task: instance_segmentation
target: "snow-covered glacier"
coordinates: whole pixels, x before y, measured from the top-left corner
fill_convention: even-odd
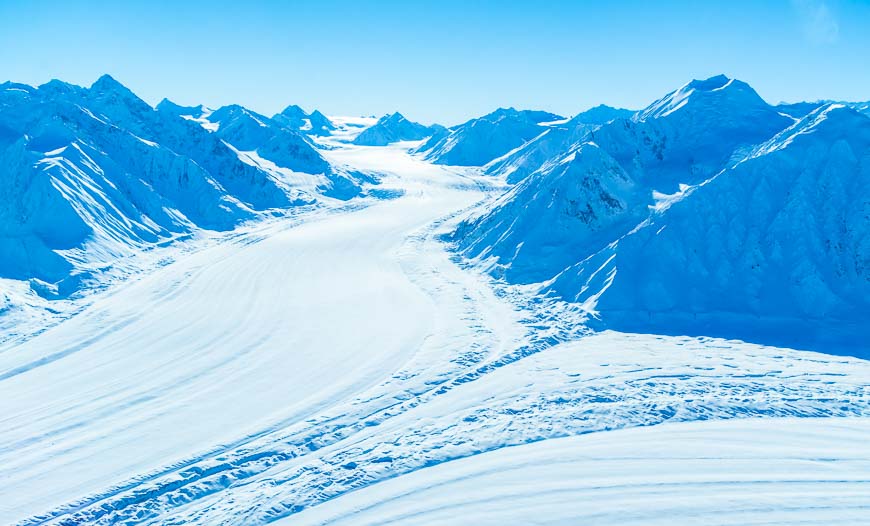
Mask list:
[[[291,105],[271,117],[239,105],[186,107],[165,99],[154,108],[107,75],[87,88],[56,81],[40,86],[0,84],[0,523],[20,525],[497,524],[868,524],[870,373],[867,318],[870,313],[870,120],[862,103],[821,101],[770,105],[746,83],[722,76],[689,82],[637,111],[598,106],[571,116],[505,108],[450,128],[420,125],[395,112],[382,117],[333,116]]]

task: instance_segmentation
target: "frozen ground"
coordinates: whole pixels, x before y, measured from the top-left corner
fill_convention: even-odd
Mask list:
[[[586,518],[612,523],[674,512],[701,523],[794,522],[796,517],[826,523],[870,518],[868,488],[870,365],[867,361],[712,339],[605,333],[563,343],[562,322],[550,304],[534,308],[455,264],[439,239],[490,193],[490,183],[472,170],[430,165],[407,155],[408,143],[386,148],[357,147],[328,138],[330,162],[383,174],[379,199],[316,209],[250,227],[91,298],[82,312],[41,333],[39,320],[0,346],[0,524],[202,524],[321,523],[336,520],[367,522],[439,523],[446,515],[473,518],[489,511],[528,513],[549,509],[552,521]],[[629,499],[639,515],[611,516]],[[548,515],[501,515],[522,522]],[[628,499],[611,488],[632,483]],[[337,120],[346,141],[355,131]]]

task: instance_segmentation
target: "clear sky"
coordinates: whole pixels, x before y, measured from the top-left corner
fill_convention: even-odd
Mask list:
[[[235,102],[270,115],[291,103],[330,114],[357,115],[400,111],[415,120],[453,124],[502,106],[542,109],[569,115],[601,103],[636,109],[690,80],[721,73],[747,81],[769,102],[826,99],[870,100],[870,0],[650,1],[453,1],[330,0],[242,1],[90,1],[0,0],[0,78],[37,85],[54,77],[87,86],[103,73],[109,73],[153,105],[165,96],[181,104],[221,105]]]

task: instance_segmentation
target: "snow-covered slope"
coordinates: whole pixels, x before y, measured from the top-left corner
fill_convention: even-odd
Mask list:
[[[506,154],[488,163],[484,168],[487,174],[505,176],[508,183],[517,183],[548,162],[571,150],[575,145],[587,138],[591,131],[613,120],[621,118],[628,118],[635,112],[599,105],[562,122],[549,123],[549,130]]]
[[[418,141],[442,132],[443,127],[438,125],[427,126],[407,120],[401,113],[396,112],[382,117],[373,125],[365,129],[353,139],[353,144],[371,146],[383,146],[400,141]]]
[[[627,509],[644,517],[685,518],[688,491],[697,522],[743,524],[748,514],[770,523],[789,522],[793,515],[769,515],[759,504],[798,506],[822,522],[866,512],[865,417],[870,416],[870,361],[724,340],[590,331],[548,297],[523,298],[458,265],[442,241],[471,208],[502,187],[479,170],[433,165],[407,153],[407,145],[360,147],[346,141],[365,120],[336,120],[344,135],[320,138],[327,161],[365,172],[379,171],[391,199],[366,198],[350,203],[327,202],[245,225],[134,280],[94,295],[78,314],[47,329],[36,318],[23,321],[17,338],[0,340],[0,524],[180,525],[301,524],[348,518],[348,511],[360,504],[351,521],[439,522],[438,504],[472,521],[490,510],[498,523],[531,518],[541,522],[598,501],[608,514]],[[615,160],[601,148],[586,144],[555,179],[568,179]],[[623,196],[625,171],[598,173],[609,193]],[[465,481],[485,481],[496,506],[481,502]],[[829,417],[816,425],[769,419]],[[728,419],[676,429],[671,423]],[[420,493],[403,495],[397,485]],[[452,498],[469,496],[459,507]],[[559,488],[555,479],[572,481]]]
[[[646,216],[642,187],[635,183],[622,167],[602,149],[592,143],[587,143],[532,177],[526,178],[497,200],[487,212],[461,224],[454,235],[465,254],[489,260],[493,274],[525,282],[545,280],[597,249],[611,242],[615,232],[627,231]]]
[[[492,273],[522,284],[556,279],[544,288],[581,304],[600,319],[599,325],[627,330],[717,335],[796,345],[856,345],[865,334],[870,261],[866,159],[870,150],[865,131],[869,118],[843,106],[824,106],[798,122],[765,103],[746,84],[720,76],[690,83],[656,102],[629,120],[616,120],[591,132],[586,142],[532,174],[481,214],[461,224],[453,236],[464,255],[481,260]]]
[[[31,289],[46,297],[68,296],[101,269],[150,245],[166,242],[200,229],[228,230],[266,210],[313,201],[315,190],[330,192],[348,177],[335,171],[309,142],[297,133],[277,127],[261,128],[257,116],[237,106],[214,111],[202,107],[186,108],[164,101],[157,111],[111,77],[103,76],[88,89],[55,80],[37,88],[8,82],[0,87],[0,278],[31,280]],[[341,194],[358,187],[353,182],[340,188]]]
[[[870,329],[865,320],[870,313],[870,119],[843,105],[827,104],[759,147],[751,156],[705,183],[687,190],[633,232],[561,276],[553,286],[563,294],[581,301],[599,291],[583,290],[594,274],[616,275],[594,307],[607,325],[627,330],[700,333],[753,339],[794,345],[810,341],[867,353]]]
[[[215,135],[232,148],[243,162],[271,174],[277,180],[281,181],[289,191],[298,194],[302,198],[320,194],[341,199],[348,199],[359,195],[362,189],[360,183],[371,181],[360,174],[353,174],[329,164],[323,157],[312,140],[294,127],[285,114],[279,114],[283,119],[272,119],[237,105],[224,106],[216,110],[203,111],[201,106],[192,108],[183,108],[165,100],[158,107],[159,112],[165,110],[201,124],[206,130],[213,131]],[[294,114],[292,107],[302,112],[298,107],[292,106],[284,111],[289,115]]]
[[[412,525],[449,524],[453,525],[512,524],[650,526],[749,524],[831,524],[861,526],[867,522],[866,496],[870,489],[866,476],[870,453],[864,442],[870,430],[870,419],[796,419],[792,418],[680,423],[534,442],[433,466],[368,487],[275,523],[279,526],[315,525],[356,526],[391,524]]]
[[[505,154],[547,131],[546,123],[562,120],[562,117],[547,112],[526,110],[519,111],[512,108],[501,108],[482,117],[470,120],[463,124],[450,129],[450,133],[445,135],[435,142],[429,140],[416,151],[435,164],[466,166],[482,166]]]

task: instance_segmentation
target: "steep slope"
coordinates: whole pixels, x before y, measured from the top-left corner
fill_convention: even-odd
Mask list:
[[[870,328],[866,323],[870,310],[870,119],[843,105],[828,103],[761,146],[744,161],[682,195],[656,213],[638,229],[559,277],[553,289],[580,302],[600,294],[594,308],[607,326],[633,331],[680,332],[728,336],[794,345],[815,342],[865,354]],[[600,274],[615,276],[603,292],[586,286]]]
[[[501,108],[485,116],[470,120],[463,124],[451,129],[449,133],[433,144],[428,143],[416,151],[426,159],[438,164],[465,166],[482,166],[504,155],[549,129],[543,124],[563,119],[557,115],[541,111],[507,109]]]
[[[566,267],[569,257],[578,262],[631,230],[663,196],[678,193],[682,185],[700,183],[740,158],[753,147],[794,122],[768,105],[746,84],[720,77],[703,81],[694,81],[671,93],[629,119],[617,119],[579,135],[584,142],[550,160],[481,215],[462,224],[454,236],[466,257],[487,258],[489,267],[510,280],[523,283],[538,282],[552,277]],[[558,132],[552,130],[529,144],[542,151],[537,142],[546,142],[549,136]],[[614,177],[623,182],[614,187]]]
[[[728,163],[737,161],[755,145],[767,140],[786,127],[794,123],[794,119],[784,115],[768,104],[746,83],[720,75],[704,80],[695,80],[655,102],[628,120],[617,121],[592,132],[590,139],[598,144],[619,162],[637,181],[663,193],[671,193],[679,189],[679,184],[693,184],[703,181],[720,170]]]
[[[618,163],[599,147],[587,142],[574,152],[534,176],[523,180],[502,197],[482,216],[461,224],[454,235],[464,253],[489,261],[492,273],[513,280],[538,281],[550,278],[561,270],[612,241],[613,232],[626,231],[642,220],[646,213],[642,190]]]
[[[409,120],[397,112],[385,116],[380,119],[372,126],[364,130],[353,140],[353,144],[371,146],[384,146],[398,141],[421,140],[440,132],[444,128],[438,125],[426,126]]]
[[[0,269],[0,277],[31,281],[32,289],[47,297],[67,296],[100,269],[151,244],[166,241],[199,229],[227,230],[265,210],[309,201],[276,174],[248,163],[213,130],[220,126],[202,126],[212,114],[203,107],[185,108],[167,103],[157,112],[110,76],[103,76],[88,89],[54,80],[38,88],[10,83],[0,85]],[[281,146],[287,162],[304,160],[302,150],[290,151],[289,141]],[[321,166],[329,166],[318,156]]]
[[[600,126],[616,119],[628,118],[635,112],[600,105],[579,114],[563,123],[550,124],[547,131],[508,153],[488,163],[484,168],[487,174],[505,176],[508,183],[517,183],[549,161],[553,161],[565,154]]]

